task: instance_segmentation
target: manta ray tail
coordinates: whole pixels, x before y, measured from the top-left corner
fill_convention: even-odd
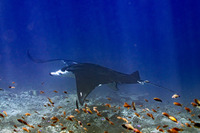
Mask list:
[[[153,83],[149,81],[146,83],[148,83],[154,86],[167,90],[173,93],[174,93],[176,92],[170,89],[157,84]]]
[[[146,83],[147,83],[154,86],[164,89],[170,92],[174,93],[176,92],[168,88],[162,86],[155,83],[153,83],[148,80],[138,80],[138,83],[144,85]]]
[[[54,59],[46,60],[36,59],[31,56],[29,50],[27,50],[27,55],[29,59],[36,63],[44,63],[58,61],[63,61],[65,65],[66,63],[68,65],[73,64],[77,64],[77,62],[71,60],[61,59]]]

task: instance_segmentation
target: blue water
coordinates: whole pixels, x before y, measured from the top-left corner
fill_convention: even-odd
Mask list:
[[[130,0],[120,1],[103,1],[105,2],[87,0],[83,1],[29,1],[9,1],[3,0],[0,3],[1,10],[0,21],[1,29],[0,54],[1,70],[0,68],[1,77],[10,80],[19,80],[19,82],[29,80],[29,74],[33,79],[37,78],[36,72],[45,76],[45,73],[41,73],[40,69],[44,68],[30,63],[26,56],[26,50],[29,49],[33,55],[43,59],[50,58],[63,58],[70,59],[82,62],[90,62],[103,65],[125,73],[130,73],[136,70],[139,70],[143,79],[147,79],[159,82],[172,88],[180,89],[184,91],[197,92],[199,87],[200,71],[199,55],[200,31],[200,11],[198,8],[200,1],[177,1],[179,0],[167,1],[152,0],[150,1],[134,1]]]
[[[200,98],[199,90],[200,86],[200,24],[200,0],[147,0],[120,0],[114,1],[108,0],[104,1],[86,0],[47,1],[35,0],[23,0],[19,1],[9,0],[0,0],[0,87],[6,91],[17,92],[32,89],[40,90],[50,88],[56,88],[61,91],[64,88],[68,88],[68,84],[74,85],[74,80],[68,79],[50,77],[48,73],[61,68],[63,64],[58,62],[43,64],[36,64],[29,60],[26,54],[27,49],[34,57],[42,59],[63,58],[73,60],[80,62],[88,62],[97,64],[125,73],[131,73],[137,70],[139,71],[142,79],[147,79],[153,82],[176,91],[184,97],[189,99]],[[147,92],[150,94],[163,96],[167,95],[170,99],[171,93],[160,88],[150,86],[141,88],[141,90],[134,89],[134,86],[126,86],[125,93],[142,93]],[[9,89],[8,86],[14,81],[18,86],[14,89]],[[46,88],[40,84],[45,81]]]

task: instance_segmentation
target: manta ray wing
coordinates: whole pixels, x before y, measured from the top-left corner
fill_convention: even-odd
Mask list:
[[[94,87],[97,87],[100,83],[99,84],[96,80],[95,82],[95,79],[92,80],[86,76],[82,73],[76,73],[75,75],[76,79],[76,83],[77,91],[78,99],[81,105],[83,105],[85,98],[90,94],[88,93],[92,93],[90,92],[96,88]]]

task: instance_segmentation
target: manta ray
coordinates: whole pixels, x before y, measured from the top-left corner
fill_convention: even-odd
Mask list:
[[[137,82],[141,80],[140,79],[139,73],[140,72],[136,71],[131,74],[125,74],[96,64],[88,63],[75,63],[77,64],[73,64],[66,66],[59,70],[55,72],[51,72],[50,75],[55,76],[65,76],[72,77],[74,74],[74,76],[76,80],[77,93],[78,99],[80,104],[83,105],[84,101],[89,94],[97,87],[106,84],[110,86],[110,87],[116,89],[114,90],[118,90],[118,84],[134,84],[139,83]]]
[[[105,84],[108,85],[116,90],[118,90],[118,85],[121,84],[136,84],[141,83],[139,84],[150,83],[148,82],[150,81],[146,80],[145,81],[140,79],[139,71],[136,71],[130,74],[125,74],[100,65],[89,63],[79,63],[71,60],[59,59],[44,60],[36,59],[33,58],[28,51],[27,54],[29,58],[33,61],[37,63],[42,63],[56,61],[62,61],[66,64],[65,65],[64,67],[54,72],[52,72],[48,73],[52,76],[61,76],[74,77],[76,81],[77,92],[78,100],[81,105],[83,105],[86,98],[96,87],[100,86]]]

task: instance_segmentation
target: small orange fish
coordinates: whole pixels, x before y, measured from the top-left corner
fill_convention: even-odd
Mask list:
[[[67,91],[63,91],[63,93],[67,94]]]
[[[56,107],[59,109],[63,107],[61,106]]]
[[[177,131],[172,128],[172,129],[167,130],[168,133],[178,133],[178,131]]]
[[[50,98],[48,97],[49,102],[52,104],[54,104]]]
[[[192,102],[191,101],[191,105],[194,107],[198,106],[197,105],[196,103]]]
[[[173,128],[171,128],[177,131],[183,131],[183,129],[175,127]]]
[[[79,109],[75,109],[76,112],[79,113],[80,113]]]
[[[16,87],[12,86],[9,86],[9,88],[14,89]]]
[[[113,125],[115,124],[111,121],[109,121],[109,124]]]
[[[15,82],[12,82],[12,84],[15,84]]]
[[[127,124],[128,122],[128,120],[126,118],[122,118],[122,120],[126,122]]]
[[[89,123],[87,123],[87,126],[91,126],[91,124]]]
[[[161,113],[167,117],[169,117],[169,114],[165,112]]]
[[[75,118],[75,116],[73,115],[68,116],[71,118]]]
[[[158,125],[156,129],[158,130],[160,127],[160,125]]]
[[[175,117],[171,116],[168,117],[168,118],[173,121],[177,123],[177,119]]]
[[[156,97],[156,98],[153,99],[156,101],[162,102],[162,100],[161,99]]]
[[[38,127],[43,127],[40,125],[38,125]]]
[[[59,92],[55,90],[53,92],[57,93]]]
[[[144,109],[149,112],[151,111],[147,108]]]
[[[86,109],[84,108],[81,109],[86,113],[87,113]]]
[[[43,120],[46,120],[45,117],[42,117]]]
[[[154,109],[151,110],[156,113],[157,111]]]
[[[160,132],[164,132],[164,130],[160,128],[159,130]]]
[[[6,111],[3,111],[3,113],[7,116],[8,116]]]
[[[130,130],[134,130],[135,128],[130,124],[122,124],[122,128],[123,127],[126,129]]]
[[[163,129],[164,128],[168,127],[168,125],[163,125]]]
[[[66,130],[68,128],[66,127],[62,127],[61,130]]]
[[[154,120],[154,118],[152,114],[148,113],[146,115],[150,117]]]
[[[32,125],[26,125],[32,128],[34,128],[34,126]]]
[[[78,121],[78,124],[81,126],[79,127],[83,127],[82,122],[80,121]]]
[[[83,129],[86,131],[88,131],[88,129],[84,127]]]
[[[184,109],[190,113],[192,112],[190,108],[186,107]]]
[[[21,119],[16,119],[19,120],[17,121],[26,125],[27,125],[29,124],[25,121]]]
[[[44,92],[45,91],[40,91],[40,94],[43,94]]]
[[[172,128],[168,130],[166,130],[170,133],[178,133],[178,131],[182,131],[184,130],[176,127],[175,127],[173,128]]]
[[[29,113],[25,113],[25,116],[31,116],[31,114]]]
[[[87,104],[85,104],[85,108],[87,108]]]
[[[146,110],[144,109],[142,109],[142,112],[146,112]]]
[[[110,121],[108,117],[106,117],[104,118],[108,121]]]
[[[18,126],[14,125],[15,128],[18,128],[16,127]]]
[[[181,123],[180,125],[183,127],[185,127],[184,124]]]
[[[199,106],[200,106],[200,100],[196,99],[194,99],[195,103]]]
[[[194,121],[189,118],[187,119],[192,123],[196,123]]]
[[[111,108],[111,105],[107,103],[107,104],[104,105],[108,107]]]
[[[149,101],[147,99],[143,99],[147,102]]]
[[[137,133],[141,133],[140,130],[139,130],[135,128],[134,127],[134,132]]]
[[[181,106],[182,108],[182,104],[181,104],[177,102],[172,103],[177,106]]]
[[[107,97],[107,100],[111,100],[111,98]]]
[[[68,115],[67,120],[73,121],[72,118],[71,119]]]
[[[66,115],[66,112],[64,110],[63,114],[65,118]]]
[[[129,105],[126,101],[123,106],[129,109],[131,106],[132,105]]]
[[[192,126],[188,123],[186,123],[184,124],[188,127],[190,127]]]
[[[132,102],[133,111],[134,110],[136,110],[135,103],[136,102]]]
[[[135,112],[134,114],[138,117],[140,117],[140,115],[139,114]]]
[[[60,125],[61,126],[63,127],[63,124],[61,122]]]
[[[176,98],[181,97],[179,96],[181,95],[175,94],[171,97],[175,99]]]
[[[191,114],[191,117],[194,117],[195,115],[196,114]]]
[[[98,112],[97,107],[93,107],[93,111]]]
[[[57,126],[54,124],[49,124],[52,126]]]
[[[98,112],[97,111],[97,116],[101,116],[99,117],[103,116]]]
[[[117,115],[117,119],[122,119],[122,117],[118,116]]]
[[[59,121],[60,120],[56,117],[55,116],[51,117],[51,120]]]
[[[22,129],[27,132],[29,133],[29,130],[27,128],[23,127]]]

